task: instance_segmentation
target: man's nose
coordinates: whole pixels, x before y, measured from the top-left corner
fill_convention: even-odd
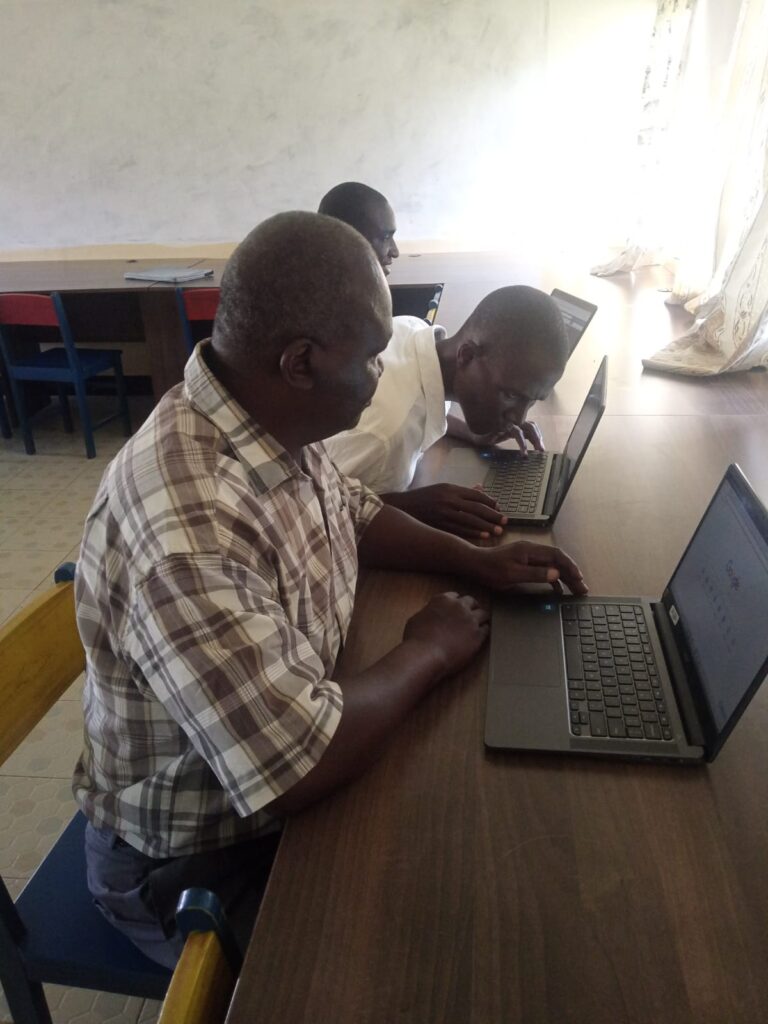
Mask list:
[[[391,239],[389,249],[389,254],[393,260],[394,259],[398,258],[400,254],[397,244],[394,239]]]
[[[520,397],[515,397],[508,405],[506,411],[506,419],[519,427],[526,419],[529,411],[533,404],[532,402]]]

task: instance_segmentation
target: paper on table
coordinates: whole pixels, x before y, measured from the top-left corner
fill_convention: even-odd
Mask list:
[[[213,269],[169,267],[158,267],[146,270],[127,271],[124,275],[124,279],[168,283],[181,283],[213,276]]]

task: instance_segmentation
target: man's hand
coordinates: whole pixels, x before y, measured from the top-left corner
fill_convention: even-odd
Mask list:
[[[398,492],[382,495],[384,502],[398,508],[427,525],[467,538],[485,539],[502,534],[508,518],[498,510],[497,502],[481,490],[463,487],[447,483],[441,483],[404,492]]]
[[[522,452],[527,454],[527,443],[531,444],[532,448],[539,451],[545,450],[543,437],[536,423],[532,421],[524,421],[521,425],[510,424],[506,430],[486,435],[472,435],[473,443],[479,446],[495,445],[510,439],[515,440]]]
[[[427,650],[438,656],[442,664],[438,678],[457,672],[467,664],[487,639],[489,630],[489,614],[471,596],[460,596],[454,592],[446,592],[431,599],[424,608],[407,621],[402,638],[406,645],[420,644]]]
[[[493,590],[505,590],[518,584],[533,583],[549,583],[556,592],[561,592],[564,583],[574,595],[584,595],[588,591],[581,572],[575,562],[560,548],[523,541],[490,549],[475,548],[467,553],[468,565],[465,574]]]

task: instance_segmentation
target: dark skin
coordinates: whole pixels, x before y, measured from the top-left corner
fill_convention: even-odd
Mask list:
[[[463,328],[455,337],[438,341],[436,346],[447,400],[459,402],[466,418],[464,422],[449,416],[449,433],[477,444],[495,444],[513,437],[524,452],[528,440],[536,450],[544,450],[543,440],[536,424],[525,419],[533,403],[545,399],[563,372],[564,358],[560,351],[542,352],[526,345],[512,346],[501,350],[488,346],[476,332]],[[508,519],[499,510],[497,503],[478,486],[470,489],[446,482],[425,487],[381,495],[384,501],[435,527],[467,538],[485,540],[503,533]]]
[[[333,262],[353,276],[353,309],[345,324],[320,324],[317,333],[282,331],[281,352],[262,366],[249,356],[245,340],[215,333],[208,361],[211,369],[244,409],[300,463],[304,446],[353,425],[372,396],[381,368],[379,357],[391,334],[391,305],[384,277],[370,250],[358,251],[363,242],[342,224],[328,229],[311,223],[312,231],[301,234],[302,219],[285,227],[294,231],[292,241],[309,261],[317,261],[313,248],[326,253],[332,244],[350,258]],[[275,816],[294,814],[359,774],[381,754],[391,733],[426,693],[469,662],[488,637],[488,613],[471,597],[453,592],[437,596],[406,623],[401,643],[364,671],[339,678],[344,703],[341,721],[321,760],[304,778],[266,807]],[[559,550],[542,545],[514,544],[498,551],[486,551],[419,522],[395,508],[385,506],[368,527],[359,546],[360,564],[380,568],[453,572],[482,585],[501,590],[522,582],[545,582],[558,588],[564,582],[575,594],[587,591],[580,573],[570,558]],[[270,282],[250,279],[244,271],[242,287],[266,288]],[[325,292],[345,276],[330,275],[317,286]],[[335,226],[329,218],[317,218]]]
[[[373,200],[368,203],[360,225],[361,232],[371,245],[381,265],[385,275],[390,275],[390,267],[393,260],[399,257],[399,250],[394,238],[397,229],[394,212],[387,201],[377,201]]]

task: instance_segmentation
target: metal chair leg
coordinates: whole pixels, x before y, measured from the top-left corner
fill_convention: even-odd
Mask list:
[[[10,439],[12,436],[10,421],[6,409],[4,397],[1,393],[0,396],[0,434],[3,438]]]
[[[75,379],[74,386],[81,420],[81,424],[85,440],[86,452],[89,459],[94,458],[96,454],[92,423],[86,396],[85,381],[83,378]]]
[[[119,406],[122,417],[125,437],[130,437],[132,433],[132,428],[128,403],[124,376],[122,366],[121,354],[116,352],[115,371],[116,388]]]
[[[69,406],[69,400],[65,384],[58,384],[58,393],[60,410],[64,429],[67,433],[72,433],[74,429],[71,413]]]
[[[24,385],[19,383],[14,377],[9,377],[9,383],[23,437],[26,453],[30,455],[35,454],[36,450],[28,418],[24,393]]]

